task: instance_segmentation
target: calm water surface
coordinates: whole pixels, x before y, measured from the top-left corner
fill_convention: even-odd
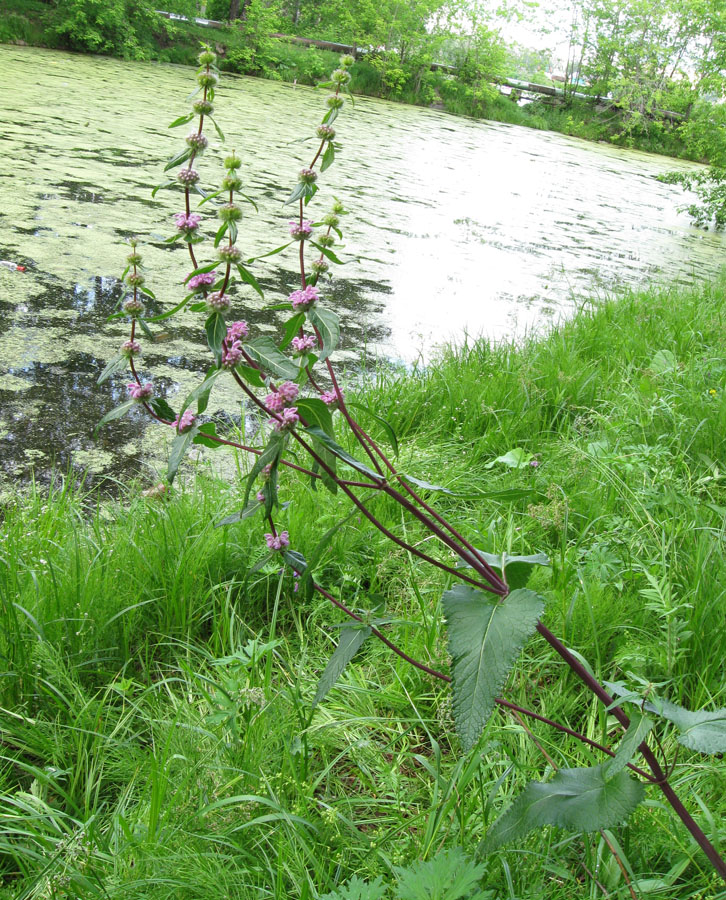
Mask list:
[[[352,211],[344,220],[345,244],[337,252],[346,262],[324,294],[344,319],[346,337],[337,361],[352,366],[361,352],[406,361],[428,354],[437,343],[482,334],[498,339],[515,337],[567,314],[579,297],[655,280],[676,284],[716,276],[723,262],[724,236],[694,229],[677,207],[684,202],[680,189],[654,180],[660,172],[691,167],[669,159],[514,126],[455,118],[439,112],[361,98],[335,122],[343,152],[323,177],[315,215],[322,215],[334,194]],[[163,454],[168,433],[135,414],[105,429],[96,442],[90,435],[96,421],[123,398],[126,377],[96,387],[95,378],[126,336],[126,325],[104,323],[118,299],[127,236],[142,235],[148,280],[159,301],[156,312],[181,299],[180,282],[188,270],[186,253],[161,242],[174,231],[172,216],[181,206],[177,192],[150,193],[186,130],[168,131],[164,125],[185,111],[194,76],[191,69],[71,55],[28,48],[0,47],[0,75],[14,88],[0,95],[0,258],[27,265],[25,274],[0,269],[0,469],[6,485],[53,462],[110,474],[150,473]],[[285,242],[290,213],[281,205],[314,147],[297,139],[312,133],[322,113],[323,95],[311,89],[246,78],[225,78],[216,101],[227,144],[243,155],[246,190],[259,204],[242,223],[240,246],[250,258]],[[145,348],[144,366],[173,404],[205,368],[202,314],[185,313]],[[264,302],[248,289],[238,291],[235,310],[261,331],[277,332],[281,319],[268,306],[281,300],[295,285],[295,258],[292,249],[254,265],[266,293]],[[217,387],[210,410],[240,411],[238,396]],[[211,150],[200,163],[204,185],[215,184],[219,150]]]

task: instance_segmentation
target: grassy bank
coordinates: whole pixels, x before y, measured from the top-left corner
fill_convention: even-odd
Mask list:
[[[338,54],[269,38],[272,23],[254,22],[232,27],[209,28],[154,16],[137,24],[133,39],[126,39],[110,17],[105,30],[88,24],[84,16],[61,20],[58,8],[39,0],[6,0],[0,27],[0,44],[17,42],[58,49],[97,53],[195,66],[200,42],[209,42],[219,53],[219,64],[223,71],[309,85],[325,80],[338,63]],[[422,106],[436,105],[453,114],[516,124],[688,159],[707,160],[713,150],[691,136],[686,139],[672,123],[644,118],[639,127],[626,126],[623,113],[615,109],[603,110],[581,100],[562,105],[546,98],[521,107],[486,83],[468,84],[453,75],[429,71],[428,64],[402,64],[393,53],[390,59],[361,59],[351,68],[351,89],[354,93]]]
[[[461,765],[446,690],[370,641],[317,710],[310,710],[317,680],[337,640],[339,615],[320,599],[305,599],[275,565],[253,571],[263,552],[261,521],[216,529],[213,523],[239,506],[241,484],[221,484],[200,470],[165,501],[147,499],[131,484],[119,500],[99,503],[58,481],[53,491],[27,489],[3,509],[0,536],[0,656],[3,660],[0,789],[0,896],[10,898],[316,898],[353,877],[396,883],[396,868],[458,846],[472,858],[487,826],[526,782],[548,772],[542,749],[560,766],[600,761],[594,753],[537,723],[523,724],[498,710],[476,750]],[[401,441],[400,467],[461,494],[439,502],[485,550],[548,553],[553,564],[536,577],[548,600],[545,621],[605,679],[639,676],[664,683],[659,691],[690,708],[724,705],[723,645],[726,638],[726,577],[723,462],[726,451],[726,338],[722,287],[690,293],[645,293],[587,309],[546,339],[515,348],[474,344],[419,372],[377,375],[365,396],[370,408],[391,420]],[[599,834],[581,836],[550,829],[484,859],[479,898],[631,897],[626,878],[639,896],[708,900],[725,896],[701,855],[653,790],[630,821],[607,835],[619,862]],[[430,572],[353,517],[339,527],[318,568],[319,581],[355,608],[385,603],[391,635],[417,658],[447,667],[439,600],[446,576]],[[553,716],[608,744],[615,739],[614,722],[583,697],[577,685],[538,638],[529,643],[504,696]],[[722,839],[726,797],[723,762],[695,756],[681,747],[672,781],[712,840]],[[293,546],[309,557],[323,532],[349,513],[347,503],[286,474],[283,496]],[[405,527],[381,501],[375,511],[393,531]],[[517,447],[524,453],[521,469],[495,460]],[[668,737],[663,751],[673,761],[676,739]]]

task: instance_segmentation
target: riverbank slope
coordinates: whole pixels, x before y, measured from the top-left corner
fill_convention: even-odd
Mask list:
[[[23,489],[0,510],[0,650],[7,676],[0,681],[4,767],[0,772],[0,897],[210,898],[318,897],[350,878],[395,880],[393,868],[459,845],[472,856],[488,824],[527,780],[547,773],[542,747],[561,765],[587,765],[600,759],[536,722],[524,725],[498,711],[479,748],[479,762],[460,769],[447,690],[369,641],[313,715],[310,707],[317,680],[338,639],[340,615],[323,601],[304,598],[278,564],[252,568],[264,552],[261,521],[217,529],[214,524],[239,506],[242,485],[220,483],[201,470],[164,499],[143,497],[140,484],[125,485],[120,499],[99,502],[59,479],[54,490]],[[537,573],[537,587],[547,596],[546,623],[603,678],[660,681],[660,692],[691,708],[722,706],[726,592],[724,540],[726,428],[726,346],[724,285],[686,293],[647,292],[589,306],[546,338],[507,348],[475,343],[413,373],[379,373],[359,399],[369,407],[361,422],[385,442],[387,434],[373,414],[388,418],[400,441],[399,468],[456,492],[436,501],[478,545],[492,551],[547,552],[552,566]],[[540,831],[486,859],[482,895],[566,900],[597,882],[613,896],[658,887],[673,900],[716,895],[719,887],[672,815],[656,802],[613,831],[619,863],[599,836]],[[439,598],[446,582],[350,517],[340,525],[317,567],[318,580],[354,608],[384,604],[389,633],[413,656],[447,668]],[[540,640],[532,640],[510,679],[505,695],[611,744],[614,724],[584,696]],[[707,831],[726,814],[722,763],[693,755],[669,736],[662,745],[681,795]],[[313,491],[304,479],[285,472],[282,491],[292,546],[310,557],[322,534],[350,512],[344,498]],[[393,531],[402,528],[394,509],[379,501],[375,512]],[[409,523],[407,539],[415,545],[420,535]]]

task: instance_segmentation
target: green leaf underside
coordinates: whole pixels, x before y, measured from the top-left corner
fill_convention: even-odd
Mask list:
[[[179,416],[181,416],[192,403],[197,402],[197,413],[201,414],[206,410],[212,388],[217,377],[221,374],[222,370],[218,369],[213,369],[208,373],[203,382],[194,389],[187,397],[180,411]]]
[[[394,456],[398,456],[399,450],[399,446],[396,433],[392,425],[383,417],[373,412],[370,408],[363,404],[353,401],[347,401],[346,404],[349,408],[354,408],[363,410],[372,418],[382,426],[386,433],[393,449]]]
[[[199,426],[198,432],[193,439],[193,443],[215,450],[220,449],[223,445],[212,438],[217,436],[216,427],[212,421]]]
[[[296,401],[296,405],[300,416],[310,425],[318,426],[329,436],[334,437],[332,413],[322,400],[315,398],[304,398]]]
[[[176,414],[165,398],[161,397],[153,398],[148,403],[156,415],[170,422],[171,422],[176,418]]]
[[[267,445],[261,454],[257,457],[248,477],[243,503],[243,507],[247,506],[249,498],[255,479],[265,466],[270,465],[274,466],[278,463],[283,451],[285,442],[284,435],[274,432],[271,436]]]
[[[294,315],[285,323],[284,330],[284,336],[279,348],[283,350],[290,345],[292,340],[297,334],[300,328],[304,325],[305,319],[305,313],[300,312]]]
[[[256,500],[254,500],[243,509],[228,516],[216,523],[214,527],[221,527],[239,522],[254,515],[263,508],[263,504],[262,504]]]
[[[332,142],[328,142],[326,149],[324,152],[321,162],[321,173],[325,172],[328,167],[332,165],[335,159],[335,149]]]
[[[184,150],[168,161],[163,170],[165,172],[181,164],[191,157],[193,150],[189,147]]]
[[[251,286],[261,298],[264,298],[264,294],[262,289],[254,275],[245,268],[242,264],[238,264],[237,269],[241,279],[243,281]]]
[[[658,699],[655,703],[648,703],[645,708],[662,716],[674,724],[679,731],[678,742],[692,750],[707,754],[726,753],[726,709],[690,711],[667,700]]]
[[[430,483],[407,474],[402,473],[401,476],[405,480],[423,489],[439,492],[443,492],[448,494],[452,494],[452,492],[445,488]]]
[[[111,421],[120,418],[124,415],[138,402],[133,399],[130,399],[121,404],[117,407],[113,409],[101,419],[94,430],[94,434],[104,425]]]
[[[329,247],[325,247],[314,241],[309,242],[318,249],[323,255],[329,259],[334,263],[338,265],[345,265]]]
[[[308,310],[307,314],[310,321],[317,329],[322,339],[323,343],[322,349],[319,353],[319,359],[324,360],[336,349],[339,342],[340,334],[340,321],[338,315],[331,310],[314,306]]]
[[[530,782],[507,811],[494,822],[480,846],[481,852],[488,853],[504,844],[523,837],[533,829],[546,825],[556,826],[575,831],[588,832],[614,827],[624,821],[644,798],[644,786],[625,771],[618,772],[614,777],[607,778],[607,762],[591,768],[560,769],[549,782]]]
[[[492,554],[481,550],[477,550],[478,555],[482,557],[488,565],[502,574],[511,590],[524,587],[530,579],[534,565],[549,566],[550,561],[546,554],[540,553],[527,556],[509,556],[505,553],[499,554]],[[464,567],[471,568],[466,564]]]
[[[286,200],[283,205],[287,205],[300,199],[306,194],[306,189],[307,185],[301,182],[295,186]]]
[[[210,349],[213,353],[218,366],[221,364],[222,350],[222,344],[227,332],[227,328],[224,318],[220,313],[215,311],[210,315],[205,324],[205,329]]]
[[[448,628],[449,651],[452,658],[453,710],[458,733],[466,752],[475,746],[491,714],[495,700],[525,642],[534,631],[544,606],[543,598],[533,592],[522,589],[513,591],[500,602],[494,601],[482,592],[462,583],[443,594],[443,606]]]
[[[370,477],[374,478],[377,482],[381,482],[381,476],[353,457],[341,447],[328,435],[323,430],[316,426],[312,426],[304,430],[318,441],[331,453],[340,459],[352,468]]]
[[[324,699],[349,663],[372,632],[371,627],[365,626],[363,627],[346,627],[341,629],[339,642],[320,679],[312,705],[313,709]]]
[[[198,431],[198,427],[194,426],[183,433],[178,433],[174,439],[169,457],[167,469],[167,476],[170,483],[173,482],[178,470],[179,466]]]
[[[245,350],[261,367],[264,371],[292,380],[296,379],[300,373],[297,366],[277,348],[271,337],[263,336],[246,343]]]
[[[126,369],[128,365],[128,360],[126,356],[122,355],[118,355],[108,363],[97,380],[98,385],[104,382],[113,374]]]
[[[616,751],[616,755],[604,764],[608,778],[612,777],[626,767],[637,753],[639,745],[644,741],[654,724],[653,720],[638,713],[634,713],[631,717],[630,724]]]

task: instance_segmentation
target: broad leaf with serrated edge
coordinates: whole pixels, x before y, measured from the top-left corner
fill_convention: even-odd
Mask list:
[[[299,369],[293,362],[280,351],[270,337],[264,336],[245,343],[245,351],[260,365],[262,369],[272,374],[293,380],[299,375]]]
[[[652,703],[647,703],[645,708],[660,715],[674,724],[680,733],[677,738],[679,743],[692,750],[707,754],[726,753],[726,709],[690,711],[674,703],[659,698]]]
[[[372,632],[371,628],[367,626],[360,627],[346,627],[341,630],[339,643],[321,676],[313,702],[313,707],[317,706],[325,697],[338,679],[346,667]]]
[[[530,782],[507,811],[494,822],[480,845],[480,852],[489,853],[504,844],[523,837],[533,829],[546,825],[552,825],[576,831],[588,832],[616,826],[625,820],[644,798],[644,786],[623,770],[608,778],[608,762],[591,768],[560,769],[549,782]]]
[[[318,331],[323,342],[322,349],[318,352],[319,358],[322,360],[328,357],[338,346],[340,335],[340,320],[336,313],[330,310],[321,307],[313,306],[307,311],[307,315],[310,321]]]
[[[513,591],[501,601],[492,600],[484,593],[464,584],[460,584],[443,594],[443,606],[448,628],[448,646],[452,659],[453,711],[457,729],[464,749],[468,751],[475,745],[492,711],[495,699],[525,642],[534,631],[544,606],[543,598],[533,592],[522,589]]]

